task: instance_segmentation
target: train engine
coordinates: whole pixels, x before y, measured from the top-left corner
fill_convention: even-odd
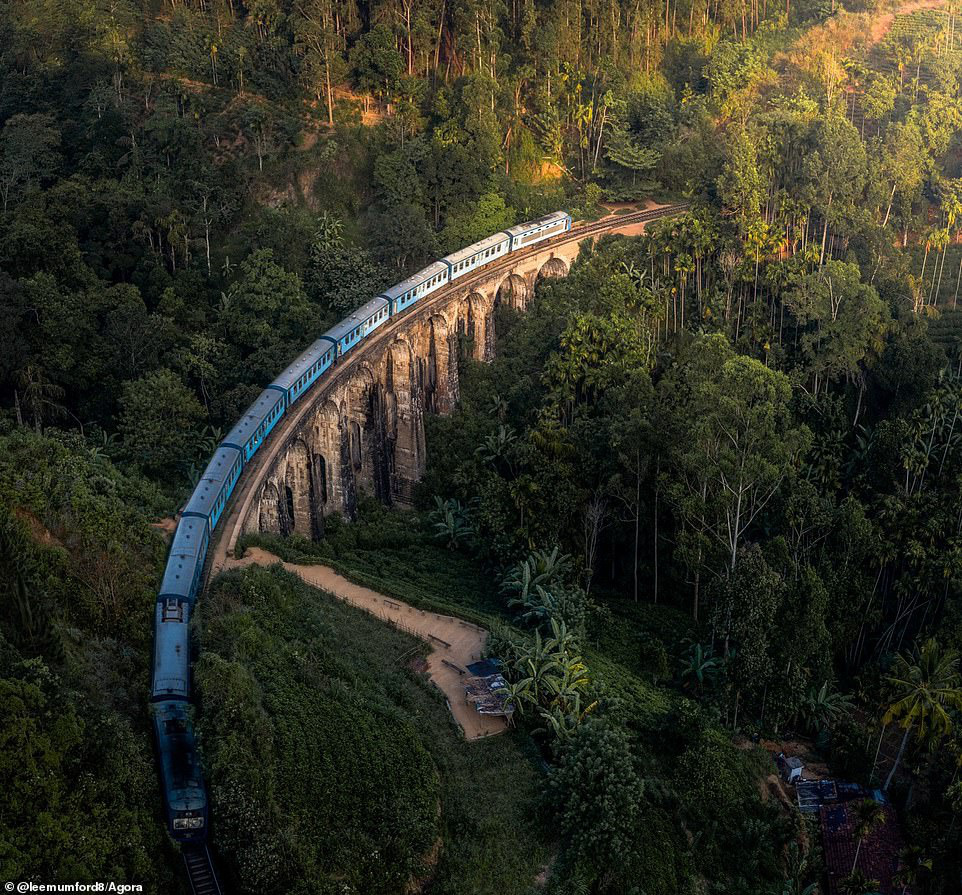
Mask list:
[[[189,654],[188,627],[191,603],[179,597],[161,597],[156,603],[154,669],[152,693],[154,724],[168,828],[173,838],[179,841],[201,843],[206,840],[208,824],[207,797],[193,733],[189,701]]]

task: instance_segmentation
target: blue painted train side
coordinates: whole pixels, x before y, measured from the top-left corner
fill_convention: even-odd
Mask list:
[[[244,469],[289,407],[306,394],[337,361],[393,316],[404,311],[448,283],[520,249],[551,238],[571,229],[571,217],[562,211],[500,232],[447,256],[388,289],[323,334],[263,391],[217,448],[182,513],[173,539],[155,609],[155,641],[151,701],[168,829],[174,839],[189,842],[205,842],[208,828],[208,803],[190,715],[189,619],[201,582],[210,540]]]
[[[217,524],[243,468],[243,452],[235,447],[222,445],[215,452],[196,487],[184,510],[184,515],[208,519],[209,528],[212,533]]]
[[[334,362],[337,351],[337,343],[325,335],[317,340],[304,352],[281,374],[271,384],[270,388],[282,391],[286,399],[286,408],[294,403]]]
[[[286,406],[286,391],[278,388],[268,387],[247,410],[221,443],[223,447],[235,448],[243,454],[242,464],[246,464],[283,414]]]

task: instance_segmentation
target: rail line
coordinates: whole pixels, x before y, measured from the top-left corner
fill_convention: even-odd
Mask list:
[[[509,273],[522,261],[551,247],[619,231],[640,224],[680,214],[690,206],[687,202],[604,219],[573,228],[564,234],[486,266],[433,293],[406,313],[393,317],[366,339],[365,343],[338,363],[325,377],[312,399],[293,406],[270,434],[255,456],[249,461],[225,511],[223,521],[213,535],[204,576],[205,583],[211,575],[224,568],[227,555],[239,538],[253,498],[265,470],[269,468],[286,442],[290,433],[297,430],[301,422],[310,412],[367,354],[367,348],[389,343],[414,314],[420,314],[440,306],[450,297],[452,287],[461,290],[499,273]]]
[[[208,848],[205,844],[204,846],[184,846],[182,851],[192,895],[224,895],[218,879]]]
[[[367,346],[381,346],[393,340],[412,315],[420,315],[438,307],[450,298],[452,289],[471,291],[471,287],[498,274],[510,275],[520,262],[551,248],[626,229],[644,223],[680,214],[689,207],[686,202],[607,218],[573,228],[562,235],[517,252],[482,267],[428,296],[409,311],[393,316],[364,340],[364,345],[347,355],[328,373],[312,398],[291,406],[247,464],[224,511],[222,520],[213,533],[204,568],[200,590],[204,590],[210,577],[225,568],[228,554],[239,538],[252,501],[264,474],[305,417],[368,353]],[[207,845],[184,844],[182,851],[192,895],[224,895]]]

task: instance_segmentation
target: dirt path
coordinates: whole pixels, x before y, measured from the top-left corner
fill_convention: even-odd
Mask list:
[[[415,608],[353,583],[328,567],[320,565],[300,565],[284,562],[268,551],[256,547],[249,548],[242,559],[227,558],[221,568],[236,568],[256,564],[268,566],[279,564],[313,587],[323,590],[427,642],[433,648],[427,659],[427,673],[446,696],[452,713],[469,741],[502,733],[508,728],[505,719],[480,715],[464,700],[463,677],[458,670],[481,657],[487,633],[484,629],[460,619]]]

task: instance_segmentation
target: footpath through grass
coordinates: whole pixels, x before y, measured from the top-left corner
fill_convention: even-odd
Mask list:
[[[288,538],[264,535],[245,535],[238,543],[239,555],[248,546],[261,546],[288,562],[303,564],[319,563],[329,566],[356,583],[419,608],[454,615],[486,626],[509,617],[492,576],[484,573],[472,559],[432,541],[424,530],[421,518],[417,513],[388,510],[373,502],[365,502],[361,509],[362,519],[350,525],[335,517],[328,518],[324,540],[316,542],[295,535]]]
[[[197,668],[201,705],[200,729],[210,770],[215,826],[238,891],[255,891],[260,884],[293,885],[296,891],[386,893],[403,890],[405,880],[429,880],[433,895],[528,895],[550,851],[537,813],[541,773],[536,755],[518,734],[465,743],[440,694],[414,667],[427,648],[423,643],[277,569],[251,568],[222,575],[213,588],[202,614],[202,652]],[[404,881],[383,874],[387,856],[392,867],[405,869]],[[244,827],[253,803],[262,822],[234,830],[234,820]]]

